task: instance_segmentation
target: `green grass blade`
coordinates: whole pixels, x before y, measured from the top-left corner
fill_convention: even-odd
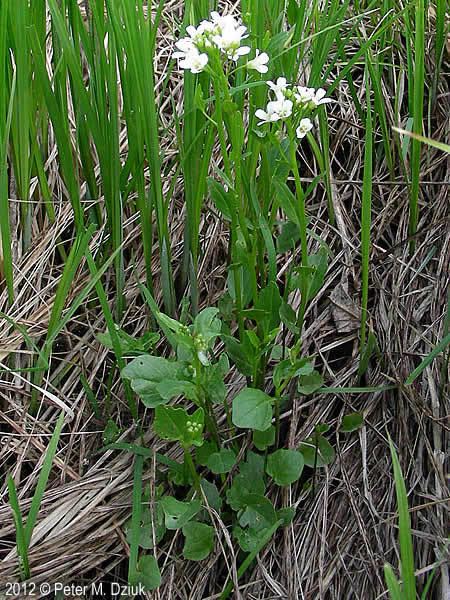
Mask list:
[[[399,133],[410,137],[420,142],[425,143],[437,149],[450,154],[450,145],[432,139],[427,137],[422,136],[400,128],[393,127],[394,130]]]
[[[9,495],[9,500],[13,514],[16,531],[16,543],[17,549],[20,559],[20,564],[22,576],[22,580],[27,580],[31,576],[28,557],[28,546],[26,539],[21,511],[16,489],[12,476],[8,475],[7,480],[7,484]]]
[[[384,569],[384,574],[386,583],[388,587],[390,598],[392,600],[403,600],[402,593],[399,582],[396,578],[392,568],[390,564],[385,564]]]
[[[12,117],[13,106],[16,88],[16,73],[14,72],[12,80],[9,105],[7,111],[5,126],[0,125],[0,276],[3,271],[8,291],[8,300],[11,305],[14,299],[13,265],[11,249],[11,237],[9,207],[8,178],[8,162],[7,158],[8,146]],[[5,23],[0,22],[0,28],[5,27]],[[6,8],[0,18],[3,19],[6,12]],[[2,50],[0,47],[0,61],[2,54]],[[4,116],[0,114],[0,119]]]
[[[413,93],[413,132],[417,135],[422,135],[423,131],[424,91],[424,82],[425,26],[425,11],[424,0],[418,0],[416,5],[415,22],[415,40],[414,63],[414,71],[408,75],[414,78]],[[420,168],[421,152],[421,142],[413,137],[411,145],[411,181],[410,204],[409,236],[415,236],[417,229],[419,217]],[[415,247],[415,237],[413,237],[410,243],[410,250],[413,251]]]
[[[450,334],[447,334],[435,347],[421,362],[416,369],[415,368],[405,381],[406,386],[412,384],[423,371],[431,364],[434,359],[450,345]]]
[[[406,487],[401,468],[395,448],[391,439],[389,439],[395,482],[399,520],[400,569],[403,582],[402,587],[402,600],[416,600],[416,585],[414,565],[414,554],[412,537],[410,516],[408,506],[408,501]]]

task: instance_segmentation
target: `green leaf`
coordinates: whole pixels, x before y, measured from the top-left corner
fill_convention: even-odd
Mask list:
[[[218,448],[216,442],[213,440],[206,440],[201,447],[196,448],[195,453],[197,465],[206,466],[208,462],[209,458],[213,453],[218,452]]]
[[[173,398],[179,396],[183,396],[187,399],[196,402],[197,400],[197,388],[192,382],[180,379],[178,380],[170,380],[162,381],[156,385],[155,389],[162,399],[163,399],[167,402]]]
[[[209,457],[213,454],[219,450],[215,441],[213,440],[206,440],[200,447],[195,449],[195,458],[198,464],[205,468],[208,463]]]
[[[250,528],[246,528],[244,529],[237,525],[233,529],[233,535],[242,550],[247,553],[251,552],[258,547],[258,541],[260,537],[260,533],[258,530],[254,530]]]
[[[232,219],[232,212],[233,200],[232,196],[229,191],[227,192],[220,183],[215,180],[211,178],[208,178],[208,187],[210,196],[219,212],[226,220],[231,221]]]
[[[225,375],[229,372],[229,363],[228,358],[224,352],[217,363],[207,366],[204,370],[204,378],[203,387],[208,399],[215,403],[223,403],[227,395],[227,389],[224,380]]]
[[[354,431],[358,429],[362,426],[364,421],[361,413],[355,412],[347,415],[343,417],[341,426],[339,431],[346,432],[350,432]]]
[[[285,527],[291,524],[295,516],[296,510],[294,506],[283,508],[277,511],[277,518],[281,520],[282,520],[282,526]]]
[[[314,369],[310,359],[306,357],[297,360],[285,359],[279,362],[274,369],[273,378],[274,385],[278,389],[281,385],[296,377],[314,374]]]
[[[300,444],[299,450],[302,454],[306,465],[312,468],[317,467],[321,467],[331,463],[335,457],[335,451],[329,442],[321,434],[316,434],[312,437],[308,438],[305,442]]]
[[[304,460],[302,454],[296,450],[280,449],[269,455],[267,461],[266,471],[274,480],[277,485],[286,486],[291,484],[298,480],[303,470],[304,464]]]
[[[117,337],[119,341],[122,353],[122,354],[145,353],[149,351],[159,341],[160,337],[158,333],[152,332],[148,332],[139,338],[135,338],[116,326],[117,330]],[[114,349],[113,340],[112,342],[111,334],[108,332],[98,334],[97,339],[106,347],[112,350]]]
[[[270,500],[264,496],[257,494],[249,494],[246,499],[246,507],[239,519],[239,524],[243,527],[249,526],[251,528],[257,530],[261,530],[271,527],[277,520],[277,514]]]
[[[361,353],[360,362],[358,366],[358,374],[361,378],[367,370],[371,358],[375,353],[379,355],[378,343],[375,334],[370,330],[367,337],[367,340],[361,349]],[[362,311],[362,319],[364,316],[364,311]]]
[[[245,388],[234,398],[232,408],[232,419],[233,423],[236,427],[262,431],[266,430],[270,427],[272,419],[272,398],[260,390],[249,388]]]
[[[293,309],[290,304],[283,300],[280,309],[279,314],[280,312],[280,318],[283,324],[293,333],[298,333],[297,320],[297,314]]]
[[[313,273],[311,278],[308,295],[308,300],[311,301],[315,297],[322,287],[328,268],[328,253],[326,248],[322,247],[318,253],[309,257],[309,264],[314,267]]]
[[[240,473],[248,478],[263,478],[264,474],[265,458],[261,455],[255,452],[249,451],[246,457],[246,461],[240,464]]]
[[[311,374],[305,375],[300,376],[298,384],[298,393],[305,395],[309,395],[313,393],[322,387],[324,381],[322,375],[318,371],[314,370]]]
[[[156,407],[155,412],[155,417],[153,425],[154,430],[161,438],[173,441],[178,441],[186,448],[192,445],[201,446],[203,442],[204,412],[202,408],[197,409],[191,416],[187,411],[181,408],[175,408],[161,405]]]
[[[240,373],[246,376],[253,376],[253,368],[255,363],[258,359],[257,353],[254,347],[250,343],[247,337],[245,337],[243,342],[240,342],[231,336],[222,334],[221,338],[222,338],[225,344],[226,350],[229,356],[236,366]]]
[[[153,531],[155,536],[155,543],[158,544],[164,536],[166,529],[164,519],[164,512],[160,503],[158,501],[153,512],[153,525],[152,522],[152,511],[147,507],[143,508],[141,516],[141,521],[138,541],[138,545],[142,548],[147,549],[153,549],[154,545],[153,540]],[[131,518],[125,525],[126,537],[127,541],[131,543],[132,539]]]
[[[106,445],[114,442],[120,434],[120,430],[116,423],[111,419],[109,419],[105,427],[103,434],[103,441]]]
[[[180,363],[156,356],[146,355],[138,357],[129,363],[122,371],[122,375],[126,378],[131,380],[131,387],[139,396],[147,407],[153,408],[168,401],[168,398],[162,397],[157,388],[159,383],[178,380],[178,373],[182,367]]]
[[[398,513],[399,541],[400,551],[400,567],[401,577],[403,581],[402,590],[402,597],[406,600],[415,600],[416,596],[416,585],[414,561],[414,551],[410,516],[409,512],[407,491],[400,463],[392,440],[389,439],[394,475],[397,501]]]
[[[247,507],[248,497],[253,493],[261,495],[264,494],[265,488],[264,480],[261,478],[257,478],[249,479],[246,475],[240,474],[233,479],[232,485],[226,493],[227,502],[233,510],[237,511]]]
[[[300,231],[299,226],[292,222],[283,223],[280,235],[277,238],[277,251],[279,254],[283,254],[295,248],[296,245],[300,238]]]
[[[161,501],[162,508],[165,516],[165,525],[167,529],[172,530],[180,529],[194,517],[201,510],[201,503],[199,499],[195,499],[189,502],[185,502],[179,501],[170,496],[164,496]]]
[[[199,313],[195,319],[193,328],[195,335],[202,335],[208,347],[211,347],[216,337],[220,334],[222,325],[221,321],[217,316],[220,309],[209,307]]]
[[[198,561],[205,559],[212,551],[214,547],[214,528],[203,523],[195,522],[192,521],[183,526],[182,530],[185,537],[185,541],[183,549],[183,557],[189,560]]]
[[[213,509],[220,514],[222,507],[223,502],[219,492],[216,485],[210,482],[205,479],[201,479],[201,487],[206,497],[209,506]]]
[[[299,289],[301,290],[304,285],[308,291],[308,301],[312,300],[320,290],[322,287],[328,267],[328,251],[323,247],[318,253],[309,257],[309,263],[308,267],[302,266],[297,267],[290,281],[290,290]]]
[[[153,555],[145,555],[140,558],[137,565],[137,568],[130,578],[131,585],[138,585],[139,583],[143,585],[148,592],[159,587],[161,583],[161,576],[157,561]]]
[[[221,450],[210,455],[207,462],[207,467],[215,474],[221,474],[228,473],[233,467],[236,461],[236,456],[234,451],[230,449],[221,449]]]
[[[278,286],[275,282],[273,282],[259,292],[257,300],[255,303],[255,309],[261,311],[264,316],[258,319],[258,323],[262,326],[266,335],[271,331],[279,326],[280,320],[280,309],[282,302]]]
[[[266,431],[256,431],[258,430],[253,431],[253,442],[255,446],[258,450],[263,451],[275,443],[275,439],[276,429],[272,424]]]
[[[450,334],[449,332],[435,347],[422,361],[419,365],[408,377],[405,382],[406,386],[412,384],[415,380],[437,356],[447,348],[450,344]]]
[[[390,600],[404,600],[399,582],[395,576],[392,567],[388,564],[384,564],[384,570],[385,580],[389,590]]]

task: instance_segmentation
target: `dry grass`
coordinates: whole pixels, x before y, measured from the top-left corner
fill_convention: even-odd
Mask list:
[[[409,494],[418,573],[425,578],[437,566],[433,598],[449,598],[448,547],[445,553],[448,492],[444,462],[448,446],[448,390],[440,389],[442,360],[435,360],[412,386],[389,392],[358,395],[318,396],[304,404],[297,397],[281,419],[290,445],[303,441],[318,423],[336,424],[343,414],[355,410],[363,412],[366,423],[359,433],[335,436],[336,462],[315,474],[313,491],[294,486],[288,491],[273,490],[286,505],[299,504],[294,524],[279,533],[260,555],[252,573],[235,594],[235,599],[373,599],[386,597],[381,565],[387,560],[396,565],[396,505],[387,438],[388,431],[399,448]],[[131,511],[132,455],[117,452],[97,453],[102,444],[102,424],[95,419],[80,382],[80,371],[86,376],[100,403],[109,401],[114,418],[123,428],[122,440],[133,440],[133,431],[117,372],[111,373],[112,358],[95,338],[105,327],[100,307],[93,301],[85,304],[61,335],[52,358],[51,370],[56,386],[46,385],[75,414],[64,430],[29,552],[34,582],[114,580],[125,582],[128,549],[123,526]],[[370,321],[379,341],[382,357],[373,363],[366,377],[371,386],[391,381],[399,385],[442,336],[450,260],[448,159],[436,150],[426,148],[423,153],[421,214],[415,254],[408,254],[408,190],[404,181],[389,182],[389,175],[375,166],[373,246],[371,261]],[[330,386],[350,386],[357,382],[359,270],[359,225],[364,133],[344,86],[332,116],[331,139],[336,227],[328,225],[325,194],[319,189],[309,209],[312,229],[331,247],[333,255],[326,286],[308,309],[304,351],[317,354]],[[62,268],[55,241],[73,236],[73,215],[63,195],[56,150],[46,165],[53,197],[61,199],[55,223],[33,221],[33,245],[27,255],[20,256],[20,228],[14,228],[17,300],[7,313],[36,339],[44,333]],[[20,502],[27,513],[45,448],[60,409],[44,396],[36,419],[26,413],[31,391],[29,384],[17,375],[3,373],[0,391],[1,473],[11,472],[20,483]],[[216,597],[227,574],[235,569],[226,530],[217,522],[219,537],[216,552],[205,565],[179,561],[179,540],[158,549],[164,582],[154,599],[204,600]],[[203,218],[202,305],[216,302],[224,285],[226,232],[212,211]],[[138,335],[144,332],[149,321],[136,282],[145,278],[139,230],[133,217],[125,223],[127,330]],[[19,579],[13,520],[2,475],[0,514],[0,595],[6,582]],[[13,355],[16,368],[29,366],[29,358],[22,337],[0,318],[0,361]],[[170,221],[175,264],[182,250],[183,196],[180,184]],[[450,105],[449,89],[444,80],[433,116],[435,130],[445,140]],[[164,149],[166,161],[176,150],[170,130],[173,123],[168,102],[164,118],[168,128]],[[67,306],[90,278],[83,267],[74,280]],[[156,451],[168,449],[149,432],[145,444]],[[182,10],[180,2],[167,2],[166,21]],[[0,310],[7,312],[6,290],[0,293]],[[180,93],[180,82],[175,74],[171,94]],[[154,468],[147,470],[145,480],[154,483]],[[105,279],[106,291],[114,295],[113,282]],[[160,57],[161,78],[167,61],[167,54]],[[305,177],[314,177],[314,167],[309,160],[310,172],[303,170]],[[102,232],[90,244],[94,253]],[[241,384],[238,379],[229,381],[230,389]],[[122,136],[124,156],[127,150],[126,135]],[[19,201],[12,197],[13,210]]]

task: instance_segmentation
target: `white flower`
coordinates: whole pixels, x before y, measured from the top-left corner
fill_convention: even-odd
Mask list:
[[[217,47],[225,53],[229,59],[236,61],[241,57],[249,53],[251,49],[247,46],[241,46],[241,41],[247,37],[247,28],[244,26],[236,26],[228,25],[225,27],[221,28],[220,33],[212,38]]]
[[[292,113],[293,103],[289,100],[284,98],[276,101],[272,101],[268,103],[266,111],[259,109],[255,112],[255,116],[260,119],[259,125],[266,123],[275,122],[290,117]]]
[[[239,25],[238,21],[231,15],[222,16],[218,12],[214,11],[211,14],[211,18],[214,26],[221,30],[228,27],[237,28]]]
[[[208,63],[208,55],[205,53],[201,53],[195,48],[186,53],[175,53],[174,56],[177,58],[180,58],[179,66],[181,69],[190,70],[194,74],[202,72],[205,68]],[[179,54],[182,56],[175,56]]]
[[[315,92],[314,88],[310,88],[301,86],[297,86],[294,93],[294,97],[297,103],[302,104],[307,104],[313,101],[314,96]]]
[[[299,139],[303,138],[308,132],[312,129],[313,125],[312,121],[308,118],[305,118],[300,121],[298,128],[296,130],[296,134]]]
[[[274,92],[278,100],[283,99],[288,88],[287,80],[283,77],[279,77],[275,83],[271,81],[268,81],[267,84]]]
[[[297,103],[302,104],[311,104],[312,107],[321,105],[326,103],[333,102],[333,99],[325,98],[326,92],[322,87],[317,89],[300,86],[297,86],[294,93],[294,97]]]
[[[191,51],[196,49],[196,47],[192,39],[192,38],[185,37],[176,42],[175,45],[179,52],[175,52],[173,56],[175,57],[173,58],[181,58],[180,54],[185,54]]]
[[[322,88],[320,88],[316,90],[315,89],[315,93],[311,101],[317,106],[328,103],[334,102],[333,100],[329,98],[325,98],[326,94],[326,91]]]
[[[267,63],[269,62],[269,58],[268,54],[264,52],[260,53],[260,49],[257,49],[255,58],[247,62],[247,68],[258,71],[258,72],[263,74],[268,72],[268,68]]]
[[[293,107],[293,101],[283,98],[278,100],[273,103],[275,106],[275,110],[279,115],[281,119],[286,119],[290,117],[292,113]]]

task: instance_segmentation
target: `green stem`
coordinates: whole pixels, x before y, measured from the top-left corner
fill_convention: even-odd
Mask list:
[[[196,374],[195,378],[198,400],[205,413],[205,417],[207,429],[214,439],[220,448],[220,439],[211,402],[204,392],[204,388],[202,384],[203,366],[198,358],[199,357],[194,353],[194,366]]]
[[[192,475],[194,483],[194,487],[199,494],[201,494],[201,483],[199,475],[197,471],[191,454],[188,447],[183,447],[184,453],[185,463],[188,467]]]
[[[293,127],[289,122],[288,127],[290,145],[290,156],[291,168],[295,181],[295,188],[297,200],[297,214],[300,232],[301,254],[301,264],[303,268],[308,268],[307,224],[305,204],[305,200],[298,167],[296,152],[297,144]],[[300,336],[303,328],[304,317],[306,310],[308,291],[308,281],[305,273],[301,280],[301,300],[297,322]]]
[[[281,400],[279,392],[277,390],[275,397],[275,415],[276,437],[276,446],[277,448],[279,444],[280,434],[280,404]]]
[[[226,130],[223,116],[222,103],[222,92],[227,99],[229,92],[226,85],[221,86],[217,80],[214,80],[214,87],[216,98],[215,118],[217,125],[217,129],[220,147],[224,164],[224,171],[231,184],[233,182],[232,171],[232,164],[228,153],[226,139]],[[243,339],[244,327],[244,321],[242,315],[242,300],[240,276],[238,268],[233,267],[233,275],[235,290],[237,310],[237,316],[240,339]],[[230,241],[231,249],[235,248],[238,240],[236,239],[241,212],[239,197],[235,193],[236,211],[232,211],[232,225],[230,237]],[[230,254],[233,263],[233,250]],[[238,216],[238,220],[236,220],[236,212]]]

